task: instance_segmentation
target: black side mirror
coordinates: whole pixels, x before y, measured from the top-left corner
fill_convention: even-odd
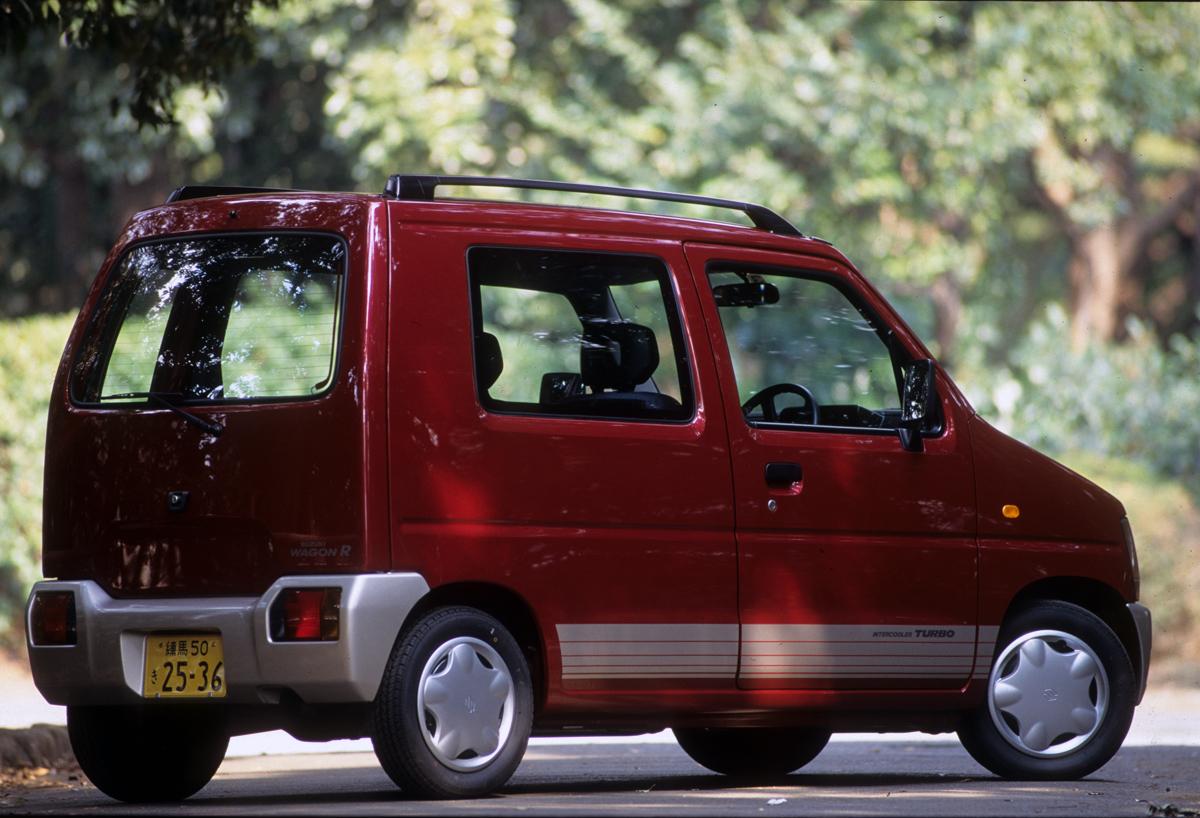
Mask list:
[[[934,365],[932,359],[921,359],[911,362],[904,370],[904,378],[901,399],[901,419],[898,431],[903,448],[909,451],[918,452],[923,450],[921,431],[928,419],[936,414],[936,403],[937,395],[935,387]]]

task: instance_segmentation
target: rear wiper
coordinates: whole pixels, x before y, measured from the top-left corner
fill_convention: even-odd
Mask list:
[[[208,421],[182,408],[170,398],[176,397],[178,393],[165,393],[148,391],[130,392],[101,395],[98,400],[102,401],[114,399],[145,398],[155,402],[175,413],[194,425],[215,437],[220,435],[224,428],[223,424]]]

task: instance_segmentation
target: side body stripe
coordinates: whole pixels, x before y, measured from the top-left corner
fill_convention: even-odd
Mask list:
[[[927,625],[753,624],[740,627],[736,624],[562,624],[556,625],[564,680],[688,678],[709,679],[853,679],[988,678],[998,626]]]

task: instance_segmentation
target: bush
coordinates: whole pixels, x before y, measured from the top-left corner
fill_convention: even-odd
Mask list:
[[[59,315],[0,322],[0,635],[10,644],[21,639],[20,630],[21,611],[31,583],[41,577],[40,562],[42,479],[47,405],[53,379],[74,315]]]
[[[1081,353],[1070,352],[1066,338],[1066,319],[1060,307],[1054,307],[1043,321],[1035,323],[1024,341],[1010,353],[1010,366],[969,372],[961,379],[980,412],[1001,428],[1047,453],[1086,452],[1102,457],[1126,459],[1145,466],[1154,473],[1183,479],[1194,491],[1200,474],[1200,342],[1177,334],[1164,348],[1153,332],[1134,320],[1129,323],[1130,338],[1122,344],[1093,344]]]

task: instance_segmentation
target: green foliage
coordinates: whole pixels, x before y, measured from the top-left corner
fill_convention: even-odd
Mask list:
[[[6,642],[18,637],[12,630],[19,626],[21,609],[31,584],[40,577],[42,471],[47,407],[51,385],[74,315],[59,315],[0,322],[0,537],[4,538],[0,552],[0,634]]]
[[[124,107],[141,126],[160,126],[174,123],[177,90],[189,83],[211,88],[237,64],[252,54],[250,12],[256,2],[272,6],[275,0],[143,0],[133,3],[86,0],[20,0],[0,6],[0,44],[5,52],[22,52],[39,32],[52,31],[68,46],[92,52],[127,66],[122,77],[122,91],[109,97],[112,112]]]
[[[1068,349],[1065,312],[1055,306],[1011,351],[1009,366],[967,370],[959,380],[981,412],[1003,428],[1051,455],[1074,452],[1129,460],[1161,475],[1195,482],[1194,491],[1200,489],[1200,416],[1200,342],[1175,335],[1165,349],[1145,327],[1134,320],[1129,323],[1129,340],[1123,344],[1094,344],[1077,354]]]

